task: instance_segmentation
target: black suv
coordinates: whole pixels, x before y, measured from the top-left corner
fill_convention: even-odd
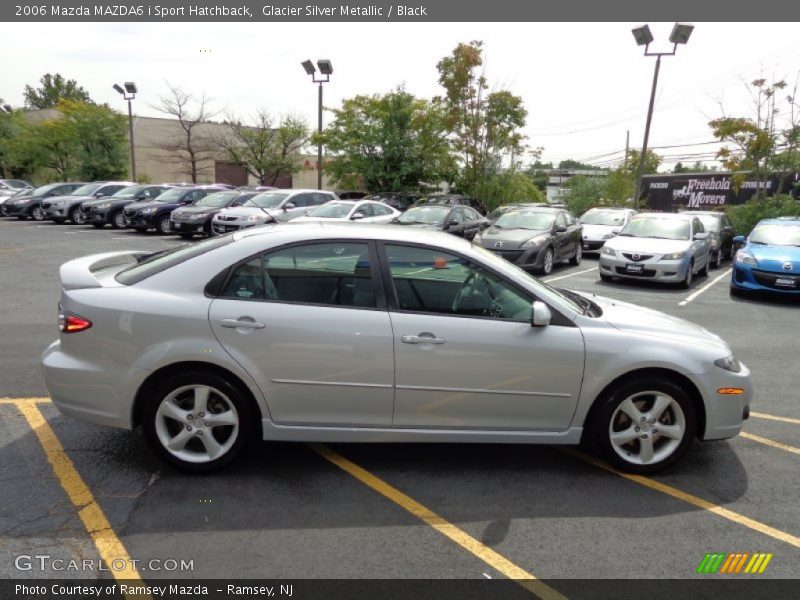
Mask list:
[[[153,228],[159,233],[164,234],[170,233],[170,217],[172,212],[179,207],[193,204],[207,195],[227,189],[212,185],[194,187],[180,187],[169,189],[152,200],[141,201],[130,204],[123,209],[125,225],[141,233]]]
[[[210,194],[204,197],[191,206],[176,209],[171,214],[170,226],[171,232],[179,234],[183,239],[190,239],[195,235],[214,235],[211,223],[214,216],[225,208],[242,206],[247,200],[263,192],[255,191],[247,191],[234,190],[230,191],[222,191]]]
[[[108,224],[117,230],[125,227],[123,211],[124,207],[135,202],[154,199],[171,187],[163,185],[136,185],[123,188],[109,197],[82,203],[81,208],[85,222],[90,224],[97,228],[101,228]]]
[[[457,194],[434,194],[422,198],[412,206],[419,206],[431,204],[435,205],[454,206],[468,206],[479,212],[482,216],[487,213],[485,205],[481,201],[468,196]]]

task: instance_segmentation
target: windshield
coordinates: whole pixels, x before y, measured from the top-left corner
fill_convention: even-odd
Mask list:
[[[516,210],[509,210],[498,218],[494,225],[495,227],[503,229],[518,229],[541,230],[547,230],[551,228],[554,222],[555,216],[551,213]]]
[[[690,221],[683,219],[675,218],[667,216],[646,216],[644,217],[634,217],[621,232],[620,236],[677,240],[690,240]]]
[[[290,194],[285,193],[266,192],[253,197],[242,205],[248,207],[271,208],[279,208],[281,204]]]
[[[46,194],[53,190],[61,184],[50,184],[38,188],[31,194],[34,196],[41,196]]]
[[[433,196],[425,199],[422,201],[426,204],[433,205],[448,205],[456,203],[455,198],[448,196]]]
[[[154,199],[158,202],[175,202],[179,201],[184,194],[188,193],[186,188],[175,188],[164,192]]]
[[[134,196],[145,186],[140,186],[130,186],[123,188],[115,193],[114,193],[112,197],[127,197]]]
[[[210,194],[200,199],[194,206],[212,207],[216,208],[224,206],[232,199],[240,195],[238,192],[220,192],[216,193]]]
[[[436,225],[441,224],[451,209],[443,206],[422,206],[410,209],[398,218],[397,222],[405,224],[421,224]]]
[[[715,232],[719,233],[720,229],[720,219],[713,215],[697,215],[704,227],[706,231]]]
[[[355,203],[329,202],[318,207],[311,211],[308,216],[327,218],[345,218],[353,208],[354,204]]]
[[[580,217],[579,222],[582,224],[591,225],[614,226],[623,226],[625,222],[625,214],[615,211],[589,211]]]
[[[69,195],[75,196],[88,196],[93,194],[102,184],[98,183],[93,183],[84,185],[78,188]]]
[[[800,225],[788,225],[764,224],[756,226],[749,237],[749,242],[756,244],[764,244],[780,246],[800,246]]]

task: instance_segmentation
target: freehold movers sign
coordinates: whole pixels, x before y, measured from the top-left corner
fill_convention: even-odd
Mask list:
[[[644,176],[642,188],[646,203],[651,209],[670,211],[681,209],[712,209],[745,202],[755,195],[759,188],[765,190],[768,196],[775,194],[779,183],[778,176],[773,176],[762,182],[748,179],[741,183],[738,190],[733,188],[732,173],[699,173],[695,174],[657,174]],[[784,181],[783,193],[790,193],[799,178],[800,174],[793,174]]]

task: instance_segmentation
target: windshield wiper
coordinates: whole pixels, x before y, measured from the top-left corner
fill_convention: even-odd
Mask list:
[[[637,237],[636,235],[629,233],[621,233],[617,235],[619,236],[617,237]]]
[[[564,288],[556,288],[557,291],[566,296],[581,306],[583,315],[588,315],[592,305],[590,301],[582,296]]]
[[[764,245],[768,245],[766,242],[750,240],[750,243],[753,244]]]

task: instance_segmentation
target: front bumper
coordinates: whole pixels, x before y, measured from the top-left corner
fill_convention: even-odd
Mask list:
[[[787,296],[800,296],[800,275],[780,272],[768,271],[741,265],[735,263],[731,279],[731,289],[742,291],[763,292]]]
[[[624,257],[607,255],[600,253],[599,266],[600,273],[608,276],[632,279],[640,279],[665,282],[680,282],[684,280],[690,263],[688,257],[678,260],[658,260],[654,258],[645,261],[635,262]],[[636,267],[629,266],[636,265]]]
[[[207,219],[194,220],[181,220],[177,221],[171,218],[170,222],[170,226],[173,232],[180,233],[205,233],[206,231]]]
[[[91,360],[81,357],[73,356],[63,351],[60,341],[56,341],[44,351],[41,361],[45,384],[54,404],[63,414],[96,424],[128,429],[132,429],[133,417],[133,402],[137,391],[150,372],[142,369],[125,365],[101,358]]]
[[[65,205],[56,206],[42,204],[47,219],[66,219],[68,215],[68,211],[69,207]]]
[[[523,268],[534,269],[538,269],[542,267],[544,256],[544,250],[547,246],[529,248],[507,249],[493,247],[491,241],[489,246],[483,246],[488,250]]]
[[[740,373],[733,373],[717,367],[699,382],[701,387],[700,391],[705,403],[706,419],[706,426],[702,436],[702,440],[718,440],[731,438],[739,434],[742,428],[743,421],[749,414],[754,392],[749,369],[742,364]],[[719,389],[741,388],[742,393],[735,395],[718,393]]]
[[[591,239],[584,237],[581,241],[582,245],[582,249],[584,253],[589,252],[599,252],[604,245],[607,240],[604,239],[600,240],[595,239]]]
[[[4,203],[2,206],[4,216],[27,216],[30,212],[33,205],[31,204],[16,205],[12,204]]]
[[[86,223],[97,223],[108,224],[109,222],[108,217],[109,213],[109,209],[99,209],[92,208],[88,214],[84,213],[86,217]]]
[[[152,220],[152,214],[145,214],[147,215],[136,213],[130,215],[123,213],[124,222],[127,227],[147,229],[154,227]]]
[[[212,228],[215,233],[221,235],[227,233],[265,224],[267,222],[254,222],[250,221],[244,222],[226,222],[212,221]]]

